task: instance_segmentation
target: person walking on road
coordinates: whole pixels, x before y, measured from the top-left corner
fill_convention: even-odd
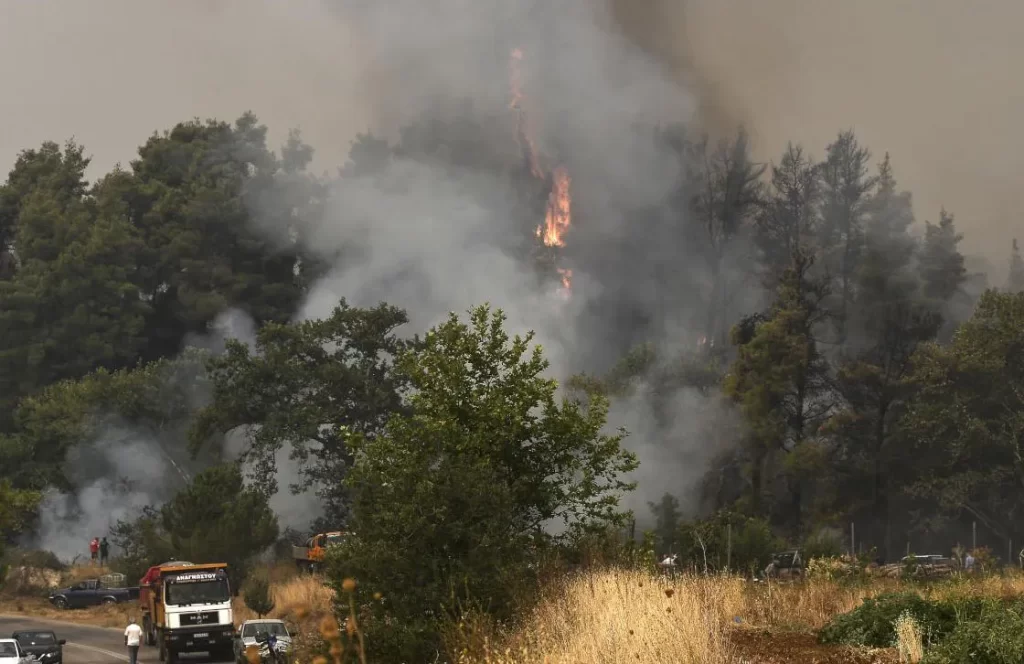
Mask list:
[[[109,544],[107,538],[103,537],[99,544],[100,565],[102,566],[107,564],[109,552]]]
[[[135,623],[134,617],[129,617],[129,624],[126,628],[124,633],[125,639],[125,644],[129,653],[129,664],[137,664],[137,658],[141,640],[142,630],[140,626]]]

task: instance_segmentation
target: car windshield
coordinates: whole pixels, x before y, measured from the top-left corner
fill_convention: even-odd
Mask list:
[[[254,638],[258,632],[265,632],[280,637],[289,635],[283,623],[279,622],[257,622],[255,623],[248,623],[243,627],[242,636],[246,638]]]
[[[56,643],[55,635],[51,632],[21,632],[16,637],[18,642],[22,645],[52,645]]]
[[[177,605],[215,603],[227,602],[230,598],[228,583],[224,578],[211,581],[176,583],[168,583],[166,593],[166,604],[171,605]]]
[[[10,641],[6,641],[4,642],[0,642],[0,657],[17,657],[18,655],[17,649],[15,643]]]

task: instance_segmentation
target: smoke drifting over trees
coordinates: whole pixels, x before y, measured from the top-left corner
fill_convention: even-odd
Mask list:
[[[0,193],[1,451],[22,463],[0,473],[20,490],[63,492],[92,514],[111,511],[102,500],[86,504],[98,483],[107,496],[119,477],[146,478],[150,465],[120,465],[120,453],[163,465],[158,451],[169,448],[195,471],[241,454],[284,523],[319,506],[336,526],[348,507],[339,481],[353,462],[343,443],[350,428],[372,439],[404,404],[385,357],[416,333],[484,301],[504,309],[512,332],[534,330],[568,396],[611,396],[610,424],[627,426],[626,446],[640,454],[639,491],[626,502],[645,519],[648,503],[673,493],[685,518],[729,507],[767,520],[792,539],[842,519],[862,520],[873,545],[892,549],[892,531],[911,528],[915,509],[952,518],[983,514],[993,533],[1008,537],[1014,527],[996,517],[1004,507],[973,495],[939,499],[910,462],[912,449],[951,487],[958,471],[941,463],[944,441],[915,415],[950,397],[936,386],[967,343],[953,334],[971,316],[985,283],[965,253],[998,247],[987,282],[1021,288],[1021,257],[1008,255],[1010,200],[993,174],[1017,156],[990,161],[989,134],[970,144],[951,123],[963,95],[909,117],[906,100],[922,83],[901,89],[882,66],[892,50],[846,47],[858,76],[846,76],[831,59],[821,89],[852,96],[855,103],[818,105],[819,89],[798,89],[796,54],[816,68],[815,37],[780,25],[873,17],[889,44],[921,31],[899,12],[790,2],[752,10],[757,20],[694,0],[677,12],[668,2],[473,3],[461,0],[396,0],[392,2],[219,3],[210,5],[111,3],[103,10],[42,2],[12,9],[2,66],[11,68],[6,112],[16,144],[0,143],[14,167]],[[207,347],[219,359],[195,370],[173,417],[163,411],[165,381],[146,368],[188,362],[185,346]],[[61,48],[81,53],[83,69],[112,73],[59,86]],[[126,488],[130,508],[167,501],[182,488],[175,482],[143,494]],[[35,42],[68,32],[32,66],[19,64],[25,34]],[[92,446],[117,452],[104,468],[65,470]],[[51,492],[35,525],[44,542],[57,506]],[[73,399],[75,419],[58,428],[45,420]],[[1016,310],[989,293],[986,321]],[[900,65],[931,72],[942,68],[914,57]],[[130,389],[150,376],[149,401]],[[1008,467],[1009,439],[991,457]],[[73,134],[84,145],[47,143]],[[986,365],[972,376],[1014,370]],[[951,9],[927,21],[958,21]],[[293,481],[305,495],[286,502]],[[224,339],[243,336],[247,350]],[[179,122],[194,115],[222,120]]]

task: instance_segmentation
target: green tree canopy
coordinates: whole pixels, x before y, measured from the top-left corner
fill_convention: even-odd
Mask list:
[[[232,462],[212,466],[200,473],[170,501],[158,508],[149,508],[135,521],[118,523],[113,530],[114,541],[125,553],[122,563],[131,573],[141,573],[155,561],[170,559],[188,560],[194,562],[227,562],[234,593],[238,593],[256,557],[275,542],[279,533],[277,520],[262,491],[246,486],[240,467]]]
[[[949,516],[970,516],[1002,538],[1014,537],[1018,542],[1024,533],[1020,525],[1024,509],[1024,463],[1024,323],[1024,294],[989,291],[983,295],[972,318],[963,324],[947,347],[933,342],[921,348],[914,358],[915,370],[910,378],[919,391],[903,419],[906,435],[913,441],[918,474],[912,489],[918,495],[935,500]]]
[[[623,434],[604,434],[607,400],[594,394],[586,408],[576,401],[556,398],[557,384],[541,374],[549,367],[539,347],[529,348],[533,335],[511,337],[504,331],[505,314],[482,306],[473,310],[467,323],[453,316],[427,333],[422,346],[402,352],[396,369],[410,381],[409,412],[392,415],[382,436],[370,438],[353,433],[349,440],[356,461],[345,482],[353,493],[352,529],[357,535],[342,548],[331,572],[336,582],[353,575],[363,587],[390,597],[386,610],[398,621],[424,626],[424,611],[440,611],[455,592],[507,616],[516,589],[545,551],[584,532],[622,522],[618,496],[632,487],[618,476],[637,467],[635,458],[619,446]]]
[[[249,447],[244,457],[255,465],[257,484],[270,494],[276,490],[274,455],[282,446],[289,446],[305,463],[305,478],[319,489],[332,529],[343,526],[349,504],[341,481],[351,464],[351,453],[345,442],[352,432],[371,439],[380,433],[389,415],[402,409],[400,393],[406,379],[393,373],[392,361],[409,343],[397,337],[394,330],[408,321],[405,312],[384,304],[372,309],[351,308],[343,299],[328,318],[294,324],[268,323],[258,331],[254,350],[235,340],[228,343],[226,355],[210,359],[209,376],[214,388],[212,402],[198,413],[191,434],[192,449],[198,450],[213,437],[243,426],[248,432]]]

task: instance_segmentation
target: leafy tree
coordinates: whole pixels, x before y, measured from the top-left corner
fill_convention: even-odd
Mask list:
[[[826,251],[826,268],[839,279],[839,288],[835,290],[838,297],[837,318],[840,342],[845,341],[847,333],[847,319],[850,305],[855,295],[853,286],[863,240],[864,217],[871,202],[871,192],[878,181],[877,177],[867,175],[870,152],[859,144],[852,130],[842,132],[826,149],[827,156],[820,169],[823,195],[821,234],[823,247]]]
[[[813,474],[807,465],[814,461],[818,449],[812,438],[833,407],[828,381],[827,365],[818,350],[811,330],[823,315],[821,305],[828,288],[809,277],[812,260],[797,257],[797,263],[784,274],[777,299],[767,319],[746,330],[742,325],[734,329],[733,340],[738,347],[738,355],[724,382],[725,393],[739,405],[749,429],[744,450],[749,466],[749,508],[755,516],[763,513],[762,499],[766,486],[765,474],[771,464],[784,458],[787,491],[790,497],[786,511],[791,526],[799,530],[803,509],[804,477]]]
[[[241,470],[236,464],[221,464],[209,468],[196,476],[190,484],[159,510],[160,519],[159,523],[172,549],[178,558],[198,562],[227,562],[235,593],[247,575],[255,557],[276,541],[278,534],[277,520],[264,493],[245,485]]]
[[[244,601],[247,607],[261,618],[271,612],[275,606],[275,602],[272,595],[270,583],[268,576],[264,573],[251,575],[245,585],[243,595]]]
[[[0,370],[0,427],[9,429],[16,401],[61,378],[77,378],[99,367],[114,369],[133,363],[142,342],[140,335],[147,306],[140,298],[134,280],[141,243],[133,227],[125,221],[120,210],[99,206],[89,194],[83,173],[89,162],[81,147],[69,141],[63,152],[54,143],[45,143],[40,150],[23,152],[0,192],[0,241],[11,260],[6,278],[0,278]]]
[[[621,435],[604,435],[607,400],[593,394],[586,409],[574,400],[556,401],[556,382],[541,375],[549,367],[539,346],[530,351],[531,334],[511,339],[504,329],[504,314],[482,305],[471,312],[468,324],[453,316],[428,332],[421,347],[401,352],[396,369],[410,381],[409,412],[393,414],[383,435],[371,438],[353,433],[348,439],[356,461],[345,482],[353,493],[352,530],[356,535],[339,549],[329,571],[336,585],[353,575],[361,586],[391,599],[376,618],[408,626],[413,635],[395,657],[420,661],[433,648],[431,619],[444,605],[453,612],[452,593],[468,597],[507,618],[517,591],[546,550],[571,542],[574,536],[624,521],[618,507],[619,494],[633,487],[618,478],[636,467],[635,457],[620,448]],[[371,641],[389,629],[380,621],[367,626]],[[548,528],[561,523],[563,532]]]
[[[999,537],[1022,541],[1021,518],[1024,513],[1024,467],[1019,460],[1024,457],[1024,363],[1024,294],[989,291],[982,296],[974,315],[959,328],[948,347],[929,342],[916,352],[911,380],[918,391],[901,423],[913,445],[917,473],[911,488],[916,495],[933,500],[951,517],[969,516]]]
[[[230,306],[243,309],[258,322],[288,320],[301,293],[296,270],[298,256],[288,234],[297,223],[292,214],[297,205],[284,194],[289,184],[303,181],[295,175],[308,161],[309,151],[293,143],[286,147],[286,161],[282,163],[266,147],[266,128],[249,112],[232,124],[216,121],[181,123],[162,135],[153,135],[139,150],[130,175],[105,182],[103,195],[123,200],[129,217],[146,244],[139,280],[142,295],[153,311],[146,319],[146,360],[176,354],[187,333],[201,334],[220,312]]]
[[[1012,242],[1012,248],[1007,285],[1007,289],[1013,292],[1021,292],[1024,288],[1024,260],[1021,256],[1017,240],[1015,237]]]
[[[0,457],[11,461],[0,468],[0,477],[8,477],[20,487],[41,490],[51,485],[65,491],[73,489],[73,483],[67,474],[69,453],[98,439],[102,432],[108,439],[115,430],[124,430],[127,437],[142,435],[160,447],[170,465],[191,471],[209,461],[209,455],[191,464],[184,439],[184,427],[194,408],[195,395],[206,390],[204,366],[207,355],[204,351],[192,350],[173,360],[163,360],[132,369],[124,369],[113,372],[101,369],[78,380],[68,380],[52,384],[38,394],[22,401],[15,414],[16,431],[12,434],[0,437]],[[89,459],[95,473],[114,472],[111,468],[97,468],[100,459]]]
[[[14,273],[18,262],[16,256],[21,250],[15,251],[16,239],[20,225],[21,210],[26,198],[38,191],[45,191],[59,210],[64,210],[72,203],[80,200],[86,193],[88,184],[83,175],[91,160],[84,153],[84,148],[73,141],[68,141],[63,149],[56,143],[47,141],[39,149],[25,150],[19,154],[6,182],[0,188],[0,278],[10,278]]]
[[[294,324],[268,323],[258,331],[253,352],[241,342],[229,341],[225,355],[211,359],[208,373],[213,385],[213,399],[197,415],[190,435],[193,450],[198,450],[212,437],[244,426],[250,443],[244,457],[255,464],[257,485],[269,495],[276,490],[274,454],[286,445],[305,463],[305,480],[316,488],[325,503],[327,515],[338,528],[347,519],[348,499],[341,481],[353,461],[346,440],[353,432],[372,440],[379,434],[389,416],[402,408],[400,393],[406,381],[392,371],[392,359],[410,345],[396,336],[395,330],[408,321],[405,312],[384,304],[372,309],[351,308],[343,299],[328,318]]]

